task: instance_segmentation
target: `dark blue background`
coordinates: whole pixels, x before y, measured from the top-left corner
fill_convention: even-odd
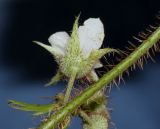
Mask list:
[[[33,44],[31,40],[38,40],[46,43],[48,38],[54,32],[62,30],[70,31],[74,20],[74,16],[78,15],[81,11],[81,23],[86,19],[90,17],[100,17],[104,23],[106,36],[104,43],[107,46],[123,49],[127,44],[127,40],[132,40],[131,35],[137,35],[139,31],[144,30],[149,24],[153,24],[155,21],[155,16],[160,8],[159,9],[160,2],[155,0],[115,1],[111,0],[105,1],[100,0],[72,1],[74,0],[66,1],[59,1],[53,0],[47,1],[7,0],[0,0],[0,116],[0,129],[26,129],[30,127],[35,127],[38,123],[39,119],[31,117],[30,113],[14,110],[7,106],[7,99],[14,99],[31,103],[46,103],[51,100],[42,99],[43,96],[52,96],[61,91],[65,88],[65,83],[59,83],[54,87],[46,88],[42,86],[56,73],[57,66],[50,54],[41,48]],[[160,54],[155,57],[156,63],[152,63],[150,60],[144,67],[144,71],[138,70],[135,72],[131,73],[129,77],[125,77],[125,84],[119,85],[120,89],[114,87],[111,92],[110,95],[109,107],[113,109],[112,116],[112,120],[116,125],[117,129],[160,129],[160,104],[159,100],[160,96],[160,81],[159,77],[160,73],[160,64],[159,60]],[[69,128],[70,129],[80,129],[81,121],[76,117]]]

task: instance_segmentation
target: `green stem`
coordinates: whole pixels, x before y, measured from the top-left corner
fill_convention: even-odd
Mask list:
[[[160,40],[160,27],[146,40],[133,52],[125,59],[122,61],[111,70],[107,73],[96,83],[92,85],[83,91],[80,95],[76,97],[70,102],[69,103],[54,114],[44,123],[37,129],[50,129],[51,127],[54,129],[57,125],[59,122],[63,121],[63,120],[66,116],[70,114],[77,108],[82,104],[84,103],[98,91],[102,89],[102,88],[106,86],[114,79],[120,75],[125,71],[139,59],[145,54],[147,53],[150,48]]]
[[[64,103],[67,103],[70,97],[71,92],[73,87],[76,76],[76,72],[72,72],[71,76],[69,80],[69,81],[65,95],[64,99]]]

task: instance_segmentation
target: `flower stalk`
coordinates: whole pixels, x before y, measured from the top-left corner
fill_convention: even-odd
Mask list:
[[[68,84],[65,95],[64,99],[64,103],[67,103],[70,97],[71,93],[74,83],[76,76],[76,71],[73,71],[69,80]]]

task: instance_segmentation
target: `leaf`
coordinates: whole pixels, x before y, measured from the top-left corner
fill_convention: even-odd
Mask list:
[[[16,109],[25,111],[29,111],[34,112],[34,115],[41,115],[49,112],[55,109],[57,106],[56,104],[30,104],[26,103],[13,100],[9,100],[8,102],[9,106]]]

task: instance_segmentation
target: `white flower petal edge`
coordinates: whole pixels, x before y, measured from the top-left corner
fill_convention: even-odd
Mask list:
[[[61,54],[62,52],[64,57],[65,55],[65,54],[68,42],[69,42],[70,36],[68,35],[69,34],[64,31],[61,32],[57,32],[51,35],[48,39],[48,40],[52,47],[57,49],[57,50],[61,51]]]
[[[100,19],[98,18],[91,18],[87,19],[84,23],[84,25],[79,27],[78,31],[80,43],[80,46],[82,50],[82,54],[86,57],[88,57],[92,50],[96,50],[100,48],[103,42],[104,36],[104,27]]]
[[[94,66],[94,68],[99,68],[103,67],[103,64],[99,61],[98,60]]]

